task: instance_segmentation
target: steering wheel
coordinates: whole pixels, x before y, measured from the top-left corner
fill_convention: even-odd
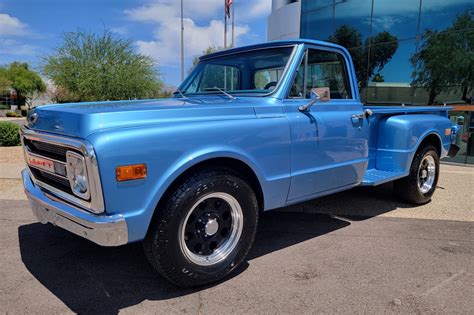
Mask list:
[[[266,90],[271,88],[272,87],[276,87],[277,83],[276,81],[272,81],[265,85],[264,89]]]

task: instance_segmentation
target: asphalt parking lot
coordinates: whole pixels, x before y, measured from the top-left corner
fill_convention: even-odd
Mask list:
[[[42,225],[36,222],[23,197],[18,195],[18,179],[3,179],[0,205],[0,313],[132,313],[141,314],[164,313],[368,313],[425,313],[474,314],[474,168],[443,165],[438,189],[432,202],[418,207],[402,203],[393,198],[390,185],[374,188],[357,189],[272,212],[263,215],[255,243],[246,263],[223,282],[208,287],[192,290],[182,290],[170,284],[155,273],[146,261],[139,243],[115,248],[103,248],[50,225]]]

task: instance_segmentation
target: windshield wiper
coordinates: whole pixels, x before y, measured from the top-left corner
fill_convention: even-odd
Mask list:
[[[178,88],[177,88],[175,92],[174,93],[174,94],[179,93],[182,99],[183,98],[187,98],[183,92]]]
[[[233,100],[237,99],[235,97],[228,93],[224,90],[216,86],[214,86],[213,89],[215,89],[219,91],[231,99]]]

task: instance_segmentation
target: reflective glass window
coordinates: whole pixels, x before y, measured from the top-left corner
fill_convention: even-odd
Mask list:
[[[318,9],[332,5],[333,5],[334,1],[335,0],[303,0],[302,3],[302,10],[305,11],[313,10]]]
[[[413,100],[412,76],[414,69],[411,59],[416,50],[416,40],[407,40],[392,42],[383,42],[372,45],[370,50],[369,67],[370,76],[367,86],[367,103],[376,104],[391,104],[396,105],[403,104],[411,104]]]
[[[301,20],[301,37],[304,38],[322,40],[326,40],[334,33],[333,7],[329,6],[324,8],[306,13],[302,15]]]
[[[404,39],[416,38],[418,27],[419,10],[420,6],[420,0],[400,0],[394,1],[376,0],[374,3],[372,21],[372,33],[374,37],[381,32],[388,32],[392,35],[397,37],[399,40]]]
[[[337,3],[335,5],[334,15],[335,23],[335,31],[342,26],[349,26],[357,30],[363,40],[370,36],[370,27],[372,4],[372,0],[346,0],[348,1]]]
[[[450,27],[459,16],[464,13],[469,14],[473,19],[474,15],[474,1],[470,0],[441,1],[437,0],[423,0],[421,6],[420,33],[422,33],[429,29],[431,30],[442,31]]]

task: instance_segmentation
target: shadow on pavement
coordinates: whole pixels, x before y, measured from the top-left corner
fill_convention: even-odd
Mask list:
[[[417,205],[410,204],[402,201],[394,194],[393,183],[387,183],[382,185],[374,187],[358,187],[351,190],[338,193],[327,196],[281,209],[281,211],[288,211],[310,213],[324,213],[334,215],[354,221],[358,221],[373,217],[378,216],[391,211],[402,208],[411,208],[416,209]]]
[[[104,248],[56,227],[35,223],[18,227],[18,233],[22,260],[29,272],[68,307],[75,313],[116,313],[121,309],[135,305],[145,300],[164,300],[200,291],[178,288],[159,276],[148,263],[144,255],[140,244],[131,244],[116,248]],[[394,200],[390,193],[364,188],[329,196],[313,201],[265,213],[261,216],[258,233],[253,247],[248,257],[248,261],[348,226],[350,222],[339,217],[362,219],[407,206]],[[233,278],[248,267],[247,261],[232,274]],[[339,218],[332,215],[338,214]]]
[[[35,223],[21,226],[18,231],[22,261],[32,275],[74,312],[79,313],[116,313],[121,309],[137,304],[145,300],[162,300],[189,294],[199,290],[185,290],[178,288],[159,276],[148,263],[144,255],[140,244],[132,244],[116,248],[104,248],[53,226]],[[333,218],[329,215],[280,213],[274,212],[263,215],[254,246],[249,255],[249,260],[347,226],[349,222]],[[247,268],[247,262],[231,275],[235,276]]]

